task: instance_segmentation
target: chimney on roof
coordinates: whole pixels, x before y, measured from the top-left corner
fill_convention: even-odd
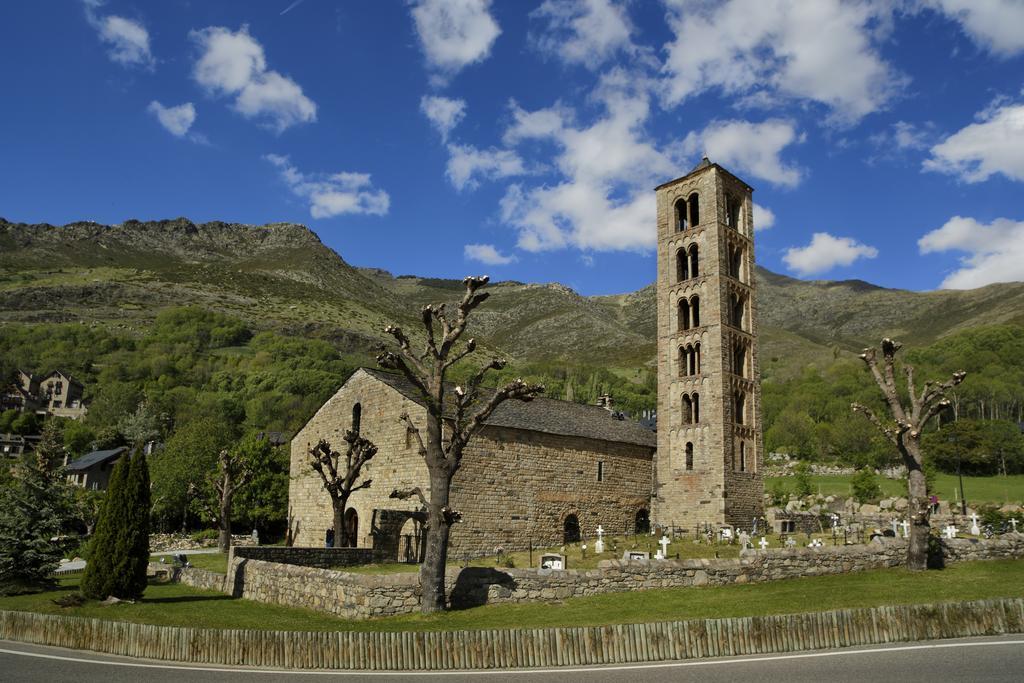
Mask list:
[[[603,394],[597,399],[596,404],[597,406],[605,408],[608,412],[614,412],[613,402],[613,398],[608,394]]]

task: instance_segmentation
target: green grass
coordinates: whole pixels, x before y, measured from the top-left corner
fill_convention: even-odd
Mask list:
[[[223,553],[203,554],[194,554],[187,551],[172,551],[172,552],[153,554],[151,556],[151,561],[159,562],[162,556],[170,563],[174,554],[181,552],[185,554],[190,564],[197,568],[213,571],[218,573],[225,574],[227,570],[227,555]]]
[[[969,504],[980,503],[992,503],[1001,505],[1007,503],[1021,503],[1024,499],[1024,475],[981,477],[966,476],[963,478],[965,496]],[[813,489],[823,495],[849,496],[851,492],[851,475],[837,475],[833,476],[811,476]],[[940,499],[951,502],[958,499],[958,484],[956,475],[939,473],[934,476],[934,492]],[[885,497],[906,496],[906,488],[903,481],[876,477]],[[790,491],[794,488],[794,479],[790,477],[772,477],[765,480],[766,489],[779,482]]]
[[[920,573],[891,569],[754,584],[713,587],[664,589],[592,596],[551,603],[486,606],[425,617],[417,614],[366,621],[347,620],[311,611],[257,603],[175,584],[151,585],[140,603],[102,606],[92,601],[78,608],[60,608],[52,600],[77,589],[79,578],[65,579],[59,589],[38,594],[0,598],[0,609],[62,614],[160,625],[242,629],[399,631],[406,630],[448,630],[579,626],[778,614],[898,604],[929,603],[1024,596],[1024,559],[954,564],[945,570]]]

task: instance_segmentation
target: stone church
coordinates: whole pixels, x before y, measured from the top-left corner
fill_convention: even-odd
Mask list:
[[[465,520],[452,528],[450,554],[455,558],[558,544],[593,537],[599,524],[610,535],[646,532],[652,523],[690,530],[703,524],[747,527],[762,511],[762,446],[753,269],[752,188],[706,158],[691,173],[657,187],[658,433],[603,408],[540,397],[529,403],[509,401],[500,406],[465,451],[463,465],[452,482],[451,505]],[[332,520],[330,500],[308,462],[308,449],[323,438],[340,450],[345,431],[354,427],[378,446],[378,454],[363,470],[373,485],[353,494],[344,518],[359,547],[376,547],[386,556],[415,561],[421,557],[424,515],[417,500],[390,499],[393,489],[429,488],[426,466],[399,416],[407,411],[417,425],[424,425],[426,410],[415,388],[398,375],[363,367],[330,398],[292,440],[289,515],[295,546],[323,546]]]

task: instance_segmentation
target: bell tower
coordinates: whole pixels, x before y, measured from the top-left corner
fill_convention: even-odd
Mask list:
[[[757,347],[757,324],[753,276],[754,258],[751,186],[705,157],[689,174],[657,187],[657,308],[658,421],[655,487],[652,514],[654,523],[692,529],[699,524],[729,524],[749,529],[755,516],[763,514],[761,394]]]

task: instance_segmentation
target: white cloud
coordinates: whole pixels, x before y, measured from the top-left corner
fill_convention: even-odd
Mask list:
[[[502,254],[499,250],[492,245],[488,244],[468,244],[464,246],[464,257],[468,260],[474,260],[489,265],[505,265],[516,261],[515,256]]]
[[[924,5],[943,13],[960,24],[965,33],[979,46],[1000,57],[1010,57],[1024,51],[1024,4],[1018,0],[924,0]]]
[[[720,4],[698,0],[669,0],[668,22],[675,39],[665,46],[668,54],[663,70],[667,81],[666,99],[673,104],[715,87],[726,95],[748,97],[747,103],[774,102],[777,97],[807,99],[830,107],[834,123],[851,123],[884,106],[904,81],[882,58],[873,44],[873,34],[885,26],[894,8],[886,3],[846,2],[835,0],[734,0]]]
[[[546,0],[543,4],[530,14],[531,18],[547,21],[547,30],[531,38],[542,52],[556,55],[567,63],[584,65],[593,70],[612,57],[620,50],[630,54],[637,54],[637,49],[631,40],[632,26],[624,7],[615,4],[609,0]]]
[[[533,112],[522,111],[513,101],[513,123],[505,133],[506,142],[543,140],[555,145],[554,170],[559,177],[558,183],[532,187],[516,184],[509,187],[500,203],[502,221],[519,232],[517,246],[530,252],[573,247],[583,250],[647,250],[655,245],[655,207],[649,192],[657,180],[677,174],[680,164],[651,143],[644,130],[650,111],[648,84],[634,74],[618,69],[604,75],[593,99],[603,106],[603,114],[587,126],[575,124],[573,113],[558,106]],[[678,146],[668,145],[665,149],[677,151]]]
[[[312,218],[327,218],[344,214],[357,214],[384,215],[388,213],[390,202],[389,194],[382,190],[377,190],[373,187],[370,174],[346,172],[331,174],[304,174],[292,165],[288,157],[274,154],[266,154],[263,158],[278,168],[281,178],[295,195],[308,200]]]
[[[740,120],[712,121],[701,133],[691,132],[683,142],[683,149],[690,155],[704,153],[713,161],[721,164],[738,173],[744,173],[782,186],[795,187],[802,179],[802,171],[794,165],[787,165],[779,157],[784,148],[791,144],[803,142],[804,136],[799,135],[791,122],[780,120],[769,120],[762,123],[754,123]]]
[[[774,212],[766,207],[760,205],[755,202],[753,205],[753,221],[755,232],[768,229],[774,226],[776,219]]]
[[[1005,104],[990,107],[979,114],[979,121],[965,127],[931,148],[932,157],[924,161],[923,169],[955,175],[965,182],[972,183],[984,181],[994,174],[1000,173],[1013,180],[1024,181],[1024,104]]]
[[[150,47],[150,37],[146,28],[141,22],[116,15],[99,16],[96,12],[104,3],[91,0],[84,0],[86,19],[97,32],[101,41],[109,46],[108,54],[111,60],[125,66],[136,66],[152,69],[155,63]]]
[[[185,137],[197,117],[194,105],[190,102],[170,107],[166,107],[159,102],[154,100],[148,105],[147,110],[154,115],[162,126],[169,132],[177,137]]]
[[[502,32],[489,12],[490,0],[418,0],[411,11],[416,29],[428,66],[436,72],[439,83],[454,75],[466,66],[486,59],[494,42]]]
[[[790,247],[783,256],[783,260],[790,270],[802,276],[818,274],[829,270],[837,266],[848,266],[860,258],[876,258],[879,250],[871,246],[865,245],[847,237],[836,237],[827,233],[820,232],[814,234],[811,241],[806,247]]]
[[[446,174],[453,186],[460,191],[464,189],[477,189],[480,178],[495,179],[524,174],[524,168],[522,160],[514,151],[492,148],[484,150],[468,145],[448,144],[449,159]]]
[[[243,25],[236,33],[224,27],[208,27],[189,34],[200,53],[193,68],[193,78],[213,95],[235,95],[234,109],[245,117],[264,120],[279,133],[296,124],[316,121],[317,105],[305,95],[297,83],[275,71],[268,70],[263,48],[248,32],[248,27]]]
[[[447,141],[449,133],[461,122],[465,115],[466,101],[459,99],[454,99],[438,96],[424,96],[421,100],[420,106],[421,110],[441,136],[443,141]]]
[[[951,289],[966,289],[975,288],[998,282],[1024,281],[1024,221],[1015,221],[1004,218],[997,219],[988,224],[982,224],[972,218],[955,216],[939,228],[924,235],[918,242],[920,253],[925,254],[937,252],[958,251],[968,254],[961,261],[962,267],[950,274],[943,281],[940,287]]]

